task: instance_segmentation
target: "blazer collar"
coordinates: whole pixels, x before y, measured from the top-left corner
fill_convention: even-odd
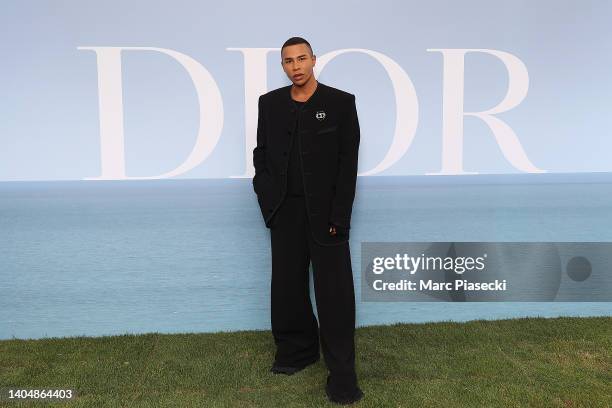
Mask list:
[[[313,104],[317,102],[323,92],[324,84],[317,80],[317,86],[315,89],[314,93],[310,96],[308,100],[306,100],[301,110],[306,112]],[[286,93],[287,102],[291,108],[295,108],[296,106],[291,96],[291,91],[292,85],[288,85]]]

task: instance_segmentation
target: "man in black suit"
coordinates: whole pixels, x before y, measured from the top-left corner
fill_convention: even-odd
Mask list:
[[[293,84],[260,95],[258,105],[257,145],[253,152],[254,173],[253,184],[266,227],[270,228],[272,261],[271,300],[271,321],[276,350],[272,373],[292,374],[319,360],[319,342],[328,370],[326,392],[329,399],[337,403],[351,403],[363,398],[363,393],[358,385],[355,368],[355,301],[349,242],[350,223],[356,184],[360,132],[354,95],[318,82],[312,74],[316,59],[308,42],[301,37],[292,37],[281,47],[281,65]],[[312,260],[318,322],[313,312],[309,291],[309,265]]]

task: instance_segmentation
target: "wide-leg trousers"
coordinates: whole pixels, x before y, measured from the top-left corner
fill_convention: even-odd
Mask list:
[[[324,246],[314,242],[310,229],[304,196],[286,196],[271,225],[272,278],[271,283],[271,325],[276,347],[275,362],[282,366],[303,366],[318,359],[320,346],[332,381],[337,388],[354,389],[357,383],[355,368],[355,297],[349,243],[332,246]],[[318,322],[313,312],[309,288],[309,266],[312,261],[313,279],[318,318]]]

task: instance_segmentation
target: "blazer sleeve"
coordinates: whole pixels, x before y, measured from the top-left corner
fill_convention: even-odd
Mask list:
[[[264,96],[260,94],[258,104],[257,140],[256,145],[253,151],[253,163],[255,170],[255,175],[253,178],[253,187],[256,194],[260,194],[258,186],[257,179],[261,178],[267,170],[266,167],[266,126],[265,103]]]
[[[335,194],[333,196],[329,222],[347,230],[350,228],[350,224],[352,209],[355,193],[357,176],[358,160],[358,154],[360,139],[360,130],[355,100],[355,95],[351,95],[347,107],[347,111],[340,125],[340,142],[338,160],[338,169]]]

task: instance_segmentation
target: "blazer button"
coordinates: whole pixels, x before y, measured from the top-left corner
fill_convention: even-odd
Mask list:
[[[283,152],[283,156],[287,156],[287,152]]]

